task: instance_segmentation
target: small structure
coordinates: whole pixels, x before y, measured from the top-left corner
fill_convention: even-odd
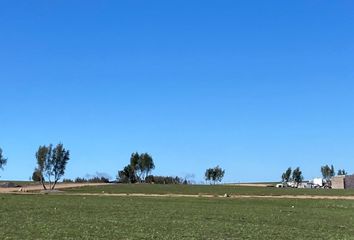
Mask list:
[[[336,176],[331,179],[332,187],[334,189],[354,189],[354,175],[339,175],[337,176]]]
[[[344,182],[344,188],[347,189],[354,189],[354,175],[347,175],[346,177],[345,175]]]
[[[345,175],[337,175],[339,176],[332,177],[331,181],[331,185],[332,189],[344,189],[345,187]]]

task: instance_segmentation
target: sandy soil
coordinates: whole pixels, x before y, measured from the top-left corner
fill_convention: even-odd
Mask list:
[[[14,188],[0,188],[0,193],[23,192],[38,191],[43,190],[43,189],[42,185],[23,185],[25,186]],[[67,188],[71,188],[87,186],[94,186],[107,185],[107,183],[58,183],[55,188],[56,189],[58,190]],[[49,185],[45,185],[48,187],[49,189]]]
[[[131,193],[110,193],[112,194],[104,193],[77,193],[64,192],[60,193],[54,193],[57,194],[77,196],[90,196],[113,197],[167,197],[165,198],[171,197],[175,197],[198,198],[218,198],[241,199],[248,199],[246,198],[253,199],[315,199],[320,200],[318,199],[331,200],[354,200],[354,196],[324,196],[302,195],[281,195],[277,196],[271,195],[234,195],[227,197],[220,195],[203,195],[173,194],[153,194]],[[23,192],[16,191],[12,192],[2,192],[5,193],[34,195],[41,194],[40,192]],[[85,186],[90,185],[97,185],[95,184],[89,184],[83,185],[77,184],[74,186],[62,186],[58,189],[77,187]]]

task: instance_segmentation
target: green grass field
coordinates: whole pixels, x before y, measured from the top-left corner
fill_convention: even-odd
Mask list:
[[[239,199],[217,198],[187,198],[92,196],[46,195],[16,195],[2,194],[0,198],[0,239],[163,239],[324,239],[354,239],[354,202],[342,200],[305,200],[273,199]]]
[[[149,184],[112,184],[114,185],[98,186],[92,186],[70,189],[64,191],[75,193],[102,193],[104,190],[104,193],[126,193],[161,194],[185,194],[196,195],[200,194],[213,195],[224,195],[225,193],[233,195],[269,195],[273,196],[286,195],[310,195],[333,196],[354,196],[354,190],[324,189],[293,189],[289,188],[283,189],[271,187],[248,187],[242,186],[220,185],[171,185]]]

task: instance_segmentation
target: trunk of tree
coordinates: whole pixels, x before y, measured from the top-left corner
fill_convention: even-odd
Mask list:
[[[56,180],[55,181],[51,189],[54,190],[55,187],[58,181],[58,179]]]
[[[47,190],[46,186],[45,186],[43,177],[40,178],[41,182],[42,186],[43,186],[44,190]]]

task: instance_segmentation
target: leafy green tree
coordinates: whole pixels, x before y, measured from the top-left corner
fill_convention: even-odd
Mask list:
[[[153,160],[153,159],[148,153],[144,153],[140,155],[139,160],[140,171],[141,173],[140,179],[144,178],[144,182],[146,178],[155,167]]]
[[[212,182],[211,181],[215,184],[217,182],[221,182],[224,176],[225,172],[226,171],[222,169],[218,166],[217,166],[213,168],[206,169],[205,174],[205,180],[208,181]]]
[[[130,167],[131,165],[133,172],[134,170],[134,174],[140,167],[139,164],[140,156],[138,152],[133,153],[131,154],[130,163]]]
[[[282,182],[289,182],[291,179],[292,170],[290,166],[284,173],[283,172],[281,179],[282,177]]]
[[[343,169],[339,169],[337,175],[347,175],[347,172]]]
[[[213,168],[208,168],[207,170],[206,168],[205,175],[205,179],[206,181],[210,181],[211,182],[213,178],[214,173]]]
[[[43,175],[46,169],[47,169],[47,165],[51,164],[50,163],[50,158],[51,150],[52,146],[50,144],[47,148],[47,146],[40,146],[37,151],[36,154],[37,166],[36,168],[39,174],[38,174],[40,178],[40,181],[44,189],[47,189],[45,185],[45,180]]]
[[[140,154],[137,152],[131,154],[130,160],[130,164],[124,167],[123,170],[118,171],[117,180],[120,182],[124,183],[128,183],[143,182],[155,167],[155,165],[153,161],[153,158],[148,153],[144,153]]]
[[[133,183],[137,182],[136,176],[134,170],[134,168],[129,164],[122,169],[124,170],[118,171],[117,181],[123,183]]]
[[[303,177],[302,172],[299,167],[298,167],[294,169],[292,174],[292,178],[294,182],[295,182],[297,187],[298,187],[301,182],[303,181]]]
[[[45,185],[45,176],[49,182],[49,188],[54,189],[57,183],[64,174],[66,166],[70,158],[69,150],[64,149],[63,144],[59,144],[53,149],[51,144],[48,146],[40,146],[36,153],[37,165],[36,169],[37,169],[40,180],[44,189],[48,189]],[[52,186],[52,177],[54,178],[53,181],[54,181]]]
[[[3,151],[0,147],[0,169],[4,170],[3,169],[3,167],[7,164],[7,160],[3,155]]]
[[[70,158],[70,155],[69,150],[66,150],[63,145],[64,144],[59,143],[53,150],[52,153],[51,166],[51,170],[52,174],[54,177],[54,183],[52,189],[56,188],[55,187],[55,186],[62,176],[64,176],[66,166]]]
[[[328,165],[326,165],[321,167],[321,171],[323,178],[327,180],[328,182],[334,175],[335,177],[335,171],[333,166],[332,164],[330,168]]]
[[[37,182],[41,182],[41,180],[43,177],[42,175],[41,177],[41,172],[36,168],[33,173],[32,176],[32,181]]]

